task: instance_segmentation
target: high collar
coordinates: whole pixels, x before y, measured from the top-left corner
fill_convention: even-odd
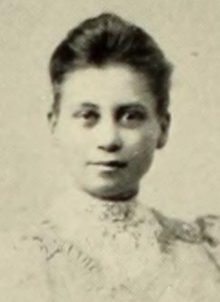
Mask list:
[[[73,189],[66,194],[58,197],[54,200],[53,204],[47,213],[44,221],[48,221],[57,235],[65,240],[77,242],[81,245],[82,241],[86,241],[103,242],[103,240],[108,240],[108,238],[115,238],[120,237],[120,234],[128,234],[126,236],[132,232],[140,232],[139,227],[146,229],[145,225],[150,225],[154,224],[154,218],[150,210],[146,208],[146,206],[138,201],[136,197],[126,201],[119,201],[115,202],[111,201],[97,199],[88,195],[83,192]],[[150,236],[153,234],[151,226],[148,231]]]
[[[96,198],[84,192],[82,192],[76,189],[73,189],[67,193],[56,198],[53,202],[48,214],[53,220],[66,222],[74,219],[78,219],[79,217],[83,217],[89,221],[106,222],[127,222],[133,219],[136,215],[138,200],[137,202],[136,196],[126,200],[118,200],[114,201],[110,200],[104,200]]]

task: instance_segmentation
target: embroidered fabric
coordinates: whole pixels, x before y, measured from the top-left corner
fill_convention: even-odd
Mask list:
[[[173,218],[169,218],[163,215],[157,210],[153,209],[153,212],[156,218],[162,227],[162,231],[160,233],[158,237],[159,243],[160,241],[162,251],[169,251],[175,241],[181,241],[193,244],[199,244],[203,245],[208,256],[210,260],[220,272],[220,216],[214,215],[207,215],[198,217],[195,221],[191,222],[187,222]]]
[[[145,301],[142,296],[147,297],[148,301],[154,301],[163,302],[170,298],[178,297],[179,301],[191,301],[190,295],[196,295],[200,298],[193,298],[193,301],[216,301],[211,297],[215,295],[216,289],[211,290],[211,293],[205,295],[208,277],[199,280],[197,276],[201,274],[205,268],[205,274],[210,271],[210,280],[220,282],[220,275],[218,281],[216,277],[211,277],[214,271],[214,267],[220,273],[219,266],[220,218],[216,216],[208,216],[200,217],[192,223],[166,217],[152,208],[152,212],[155,218],[155,228],[153,233],[160,248],[160,260],[151,272],[151,278],[146,278],[150,271],[148,267],[150,258],[152,254],[146,259],[146,264],[139,277],[134,278],[130,277],[123,279],[124,270],[122,274],[117,275],[116,282],[110,282],[116,275],[109,276],[102,263],[98,257],[94,257],[94,254],[84,250],[80,245],[72,241],[64,240],[57,235],[55,225],[49,221],[44,221],[42,225],[42,233],[34,238],[39,244],[44,252],[46,264],[48,268],[48,278],[53,293],[52,301],[57,302],[63,296],[67,297],[65,301],[71,301],[76,297],[85,302],[95,299],[99,296],[101,301],[120,301],[116,300],[122,297],[128,301]],[[204,283],[204,293],[192,294],[195,290],[191,284],[198,282],[197,287]],[[207,260],[203,261],[202,250],[205,250],[209,260],[212,265],[206,270]],[[188,293],[185,300],[179,299],[182,294],[181,287]],[[181,243],[185,243],[184,247],[180,244],[180,248],[175,250],[176,243]],[[190,273],[190,266],[194,267]]]
[[[87,250],[75,241],[66,240],[60,237],[55,226],[52,222],[47,220],[42,225],[42,234],[34,238],[38,241],[45,256],[45,260],[48,270],[49,283],[53,284],[51,289],[53,301],[57,302],[62,294],[68,297],[67,301],[71,301],[76,298],[84,302],[90,301],[93,299],[100,301],[119,301],[123,296],[126,301],[133,301],[137,299],[143,302],[143,296],[150,301],[159,301],[159,297],[169,288],[174,271],[169,255],[162,255],[155,241],[155,231],[158,231],[159,224],[154,220],[155,225],[151,225],[150,233],[152,234],[152,240],[149,235],[148,240],[139,239],[144,242],[146,250],[141,242],[141,251],[139,245],[129,246],[135,253],[128,251],[126,256],[126,249],[121,251],[119,246],[118,256],[115,247],[111,250],[111,245],[115,245],[115,238],[107,236],[107,243],[103,243],[103,252],[97,253]],[[126,233],[122,228],[119,240],[125,240]],[[128,228],[139,228],[141,224],[129,225]],[[130,230],[131,242],[133,241],[133,236]],[[146,228],[142,222],[142,231]],[[106,259],[105,252],[110,253]],[[153,222],[148,220],[149,226]],[[158,283],[158,278],[162,280]],[[128,244],[124,241],[125,246]]]

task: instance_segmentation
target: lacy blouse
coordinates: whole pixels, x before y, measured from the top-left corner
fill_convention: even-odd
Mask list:
[[[60,231],[59,226],[51,219],[46,219],[35,229],[24,234],[1,234],[0,258],[0,302],[90,302],[117,302],[121,301],[132,302],[166,302],[170,301],[187,302],[217,302],[220,298],[220,220],[218,216],[211,215],[200,217],[191,223],[166,217],[156,210],[142,208],[138,216],[126,223],[116,220],[110,229],[104,221],[92,224],[85,220],[85,229],[76,223],[72,239]],[[81,219],[80,214],[76,221]]]

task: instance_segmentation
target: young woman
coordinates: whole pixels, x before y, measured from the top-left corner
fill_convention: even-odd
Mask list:
[[[80,301],[115,302],[119,301],[160,302],[174,301],[183,302],[218,302],[220,291],[220,221],[216,216],[202,217],[191,223],[187,223],[166,217],[156,210],[145,207],[138,197],[141,179],[148,171],[153,161],[155,152],[166,144],[170,125],[169,98],[171,67],[155,41],[145,31],[113,14],[103,14],[97,17],[85,21],[71,31],[54,52],[50,62],[50,72],[54,96],[54,102],[48,117],[52,137],[60,157],[73,179],[73,187],[72,191],[54,201],[51,209],[35,234],[23,236],[19,243],[14,242],[13,259],[21,259],[10,263],[11,273],[16,272],[11,281],[5,281],[0,292],[5,294],[2,301],[67,302]],[[8,280],[6,275],[1,280]],[[14,291],[9,291],[13,284]]]

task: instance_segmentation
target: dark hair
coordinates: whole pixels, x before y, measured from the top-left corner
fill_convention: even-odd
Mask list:
[[[55,89],[65,80],[65,75],[78,69],[85,68],[89,66],[101,67],[109,63],[119,63],[127,65],[131,67],[136,71],[140,72],[146,77],[157,100],[157,112],[162,115],[167,112],[169,101],[170,79],[172,69],[170,64],[166,59],[163,53],[151,36],[142,29],[124,20],[115,14],[107,13],[103,13],[97,17],[86,20],[70,31],[67,36],[55,50],[50,61],[50,75],[54,90],[54,101],[52,109],[52,114],[58,114],[60,107],[60,100],[61,96],[60,89]]]

